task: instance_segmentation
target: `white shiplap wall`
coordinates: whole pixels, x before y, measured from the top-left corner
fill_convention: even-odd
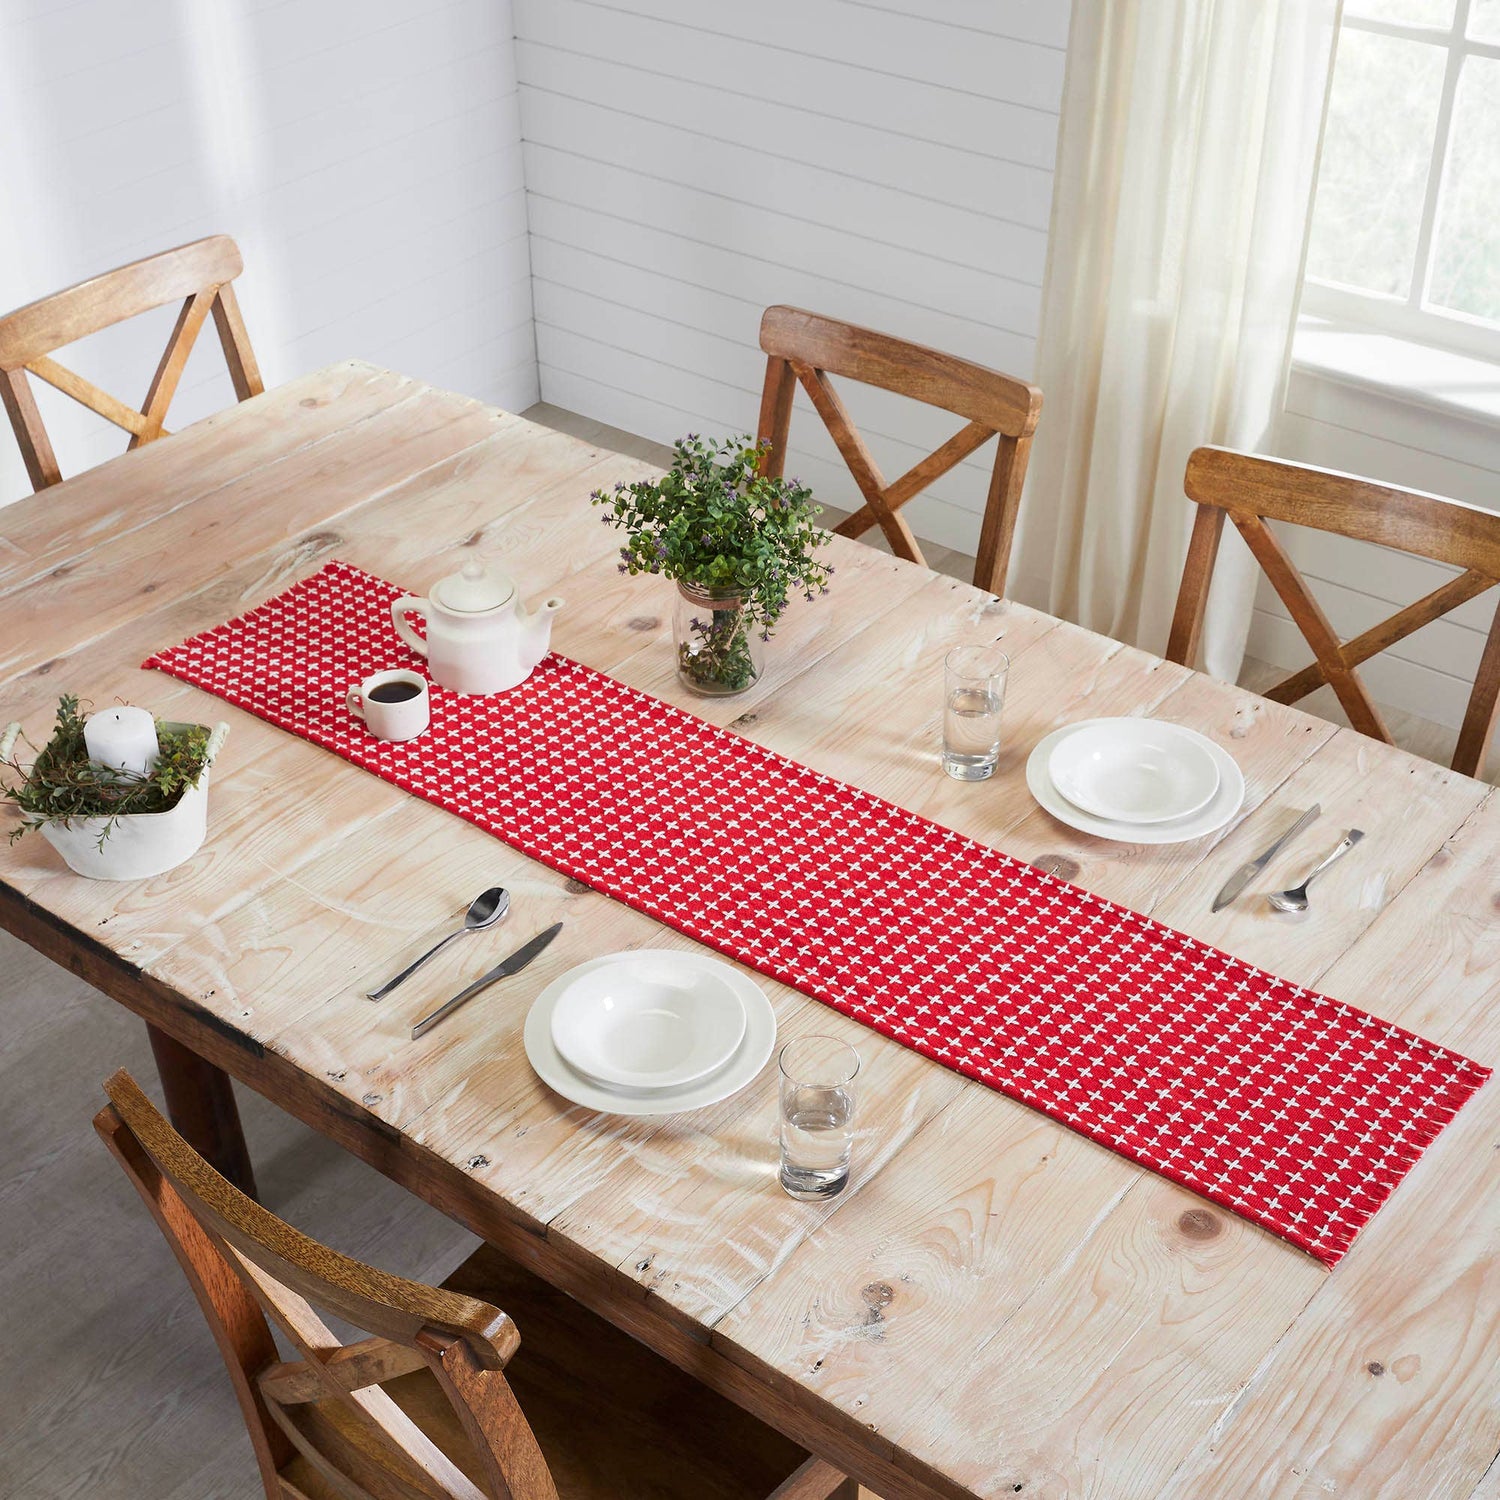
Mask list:
[[[514,0],[541,388],[545,399],[664,442],[693,428],[720,432],[754,427],[762,370],[755,334],[760,310],[773,301],[795,302],[951,350],[1024,376],[1032,372],[1068,23],[1068,5],[996,0]],[[1348,392],[1301,374],[1267,447],[1284,455],[1494,505],[1500,461],[1496,431]],[[1309,533],[1288,533],[1288,542],[1342,634],[1350,637],[1442,580],[1444,569]],[[1364,669],[1380,700],[1444,722],[1457,723],[1493,605],[1483,598]],[[898,472],[952,430],[949,419],[910,404],[845,387],[888,473]],[[972,551],[984,489],[982,456],[948,475],[908,511],[921,536]],[[801,395],[793,425],[794,466],[833,504],[853,503],[853,485]],[[1308,656],[1279,600],[1262,588],[1249,644],[1260,659],[1299,666]]]
[[[622,0],[514,0],[540,380],[543,399],[664,442],[690,430],[754,430],[763,368],[757,345],[758,316],[768,303],[793,302],[943,348],[1027,377],[1033,367],[1069,6],[1026,0]],[[962,424],[915,404],[846,386],[850,403],[888,474],[898,473]],[[942,479],[908,511],[919,534],[972,551],[984,494],[986,453]],[[800,397],[792,428],[793,468],[833,504],[851,505],[855,490],[815,415]]]
[[[247,265],[237,289],[267,383],[355,355],[516,410],[537,399],[512,15],[504,0],[115,0],[5,0],[0,21],[0,310],[131,259],[218,230],[238,239]],[[175,313],[167,309],[77,346],[76,366],[126,399],[141,399]],[[66,474],[122,451],[125,436],[35,382]],[[193,355],[172,413],[174,428],[233,399],[210,327]],[[25,474],[8,435],[0,444],[0,502],[28,492]]]

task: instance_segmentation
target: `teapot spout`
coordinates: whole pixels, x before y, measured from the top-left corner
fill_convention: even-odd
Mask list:
[[[562,597],[552,596],[545,599],[528,611],[517,610],[517,621],[523,633],[523,654],[528,671],[535,667],[546,654],[549,648],[553,617],[564,604]]]

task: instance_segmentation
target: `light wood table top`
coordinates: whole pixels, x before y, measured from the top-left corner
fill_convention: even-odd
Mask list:
[[[243,611],[337,556],[420,592],[477,547],[516,575],[524,595],[564,594],[553,645],[589,665],[1255,962],[1494,1064],[1500,1057],[1500,807],[1487,785],[854,543],[835,539],[833,592],[789,614],[756,688],[734,700],[698,701],[677,687],[669,642],[671,585],[623,576],[587,492],[650,472],[643,464],[379,369],[351,362],[319,371],[7,509],[0,521],[0,712],[43,741],[60,691],[145,704],[164,716],[233,725],[212,789],[209,842],[190,864],[155,880],[115,886],[72,877],[39,837],[0,850],[0,922],[893,1500],[909,1497],[1463,1497],[1494,1494],[1500,1435],[1500,1088],[1480,1092],[1331,1273],[1290,1246],[1006,1099],[768,981],[783,1038],[813,1029],[847,1036],[865,1057],[854,1179],[830,1204],[795,1204],[776,1188],[774,1070],[726,1103],[675,1119],[620,1120],[569,1107],[536,1080],[520,1046],[528,1002],[552,977],[590,956],[631,945],[692,946],[685,939],[319,749],[139,664],[150,652]],[[1034,805],[1023,783],[1025,755],[1046,731],[1076,718],[1133,711],[1188,723],[1230,748],[1247,776],[1246,806],[1226,832],[1175,848],[1107,844],[1062,828]],[[937,766],[942,650],[1002,630],[1012,661],[1001,771],[990,783],[955,784]],[[1316,799],[1325,816],[1268,870],[1265,888],[1284,885],[1347,826],[1368,831],[1360,850],[1323,881],[1307,918],[1277,917],[1252,893],[1215,916],[1209,902],[1226,875]],[[508,936],[466,939],[379,1007],[357,985],[494,883],[514,893]],[[560,917],[567,926],[522,982],[499,987],[415,1045],[411,1019],[492,955]]]

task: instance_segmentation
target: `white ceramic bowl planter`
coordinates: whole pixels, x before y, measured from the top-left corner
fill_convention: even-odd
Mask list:
[[[185,789],[175,806],[166,812],[125,814],[112,819],[102,817],[70,819],[67,824],[48,822],[40,830],[74,872],[89,878],[104,880],[133,880],[161,874],[188,860],[202,845],[206,836],[208,783],[212,764],[227,738],[230,726],[222,721],[212,730],[206,747],[204,765],[196,784]],[[0,761],[10,757],[21,726],[12,723],[0,737]],[[199,726],[162,721],[162,728],[180,730]],[[113,825],[100,847],[101,836],[112,820]]]

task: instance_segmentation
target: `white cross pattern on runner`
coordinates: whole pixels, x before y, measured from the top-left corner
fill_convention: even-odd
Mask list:
[[[1023,1103],[1282,1236],[1331,1266],[1490,1070],[1458,1054],[1239,960],[558,655],[549,655],[523,686],[493,697],[464,697],[433,686],[431,730],[411,743],[379,742],[344,710],[345,689],[400,656],[389,626],[389,603],[404,591],[337,561],[242,617],[155,655],[146,663],[208,690],[475,824],[523,852]]]

